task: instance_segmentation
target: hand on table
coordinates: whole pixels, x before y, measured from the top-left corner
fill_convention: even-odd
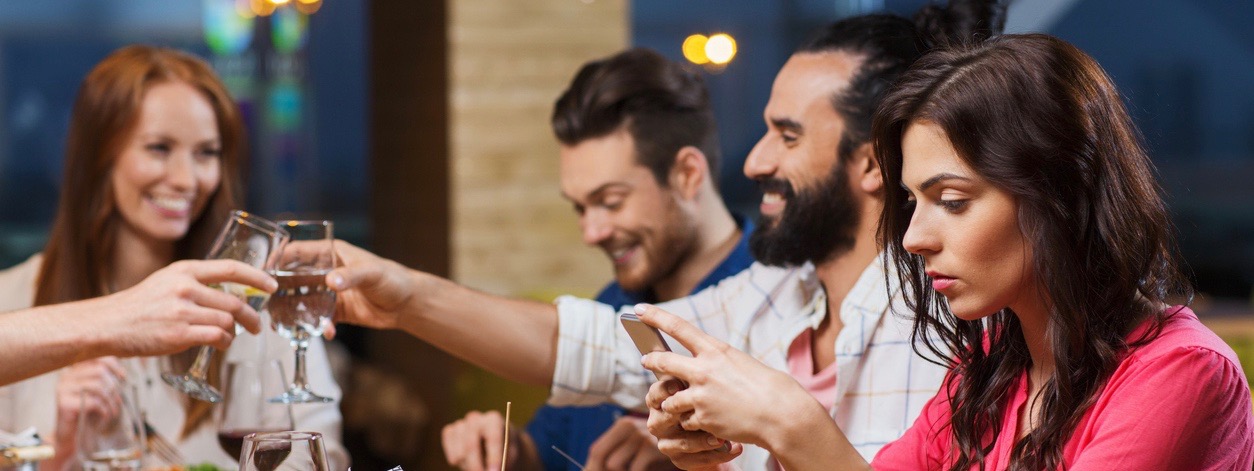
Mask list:
[[[590,446],[586,469],[590,471],[608,470],[613,471],[650,471],[675,469],[668,457],[660,452],[657,447],[657,439],[649,433],[645,419],[627,416],[617,419],[615,423]]]
[[[492,410],[484,412],[471,411],[463,418],[444,427],[442,433],[442,444],[448,464],[464,471],[492,471],[501,469],[504,427],[504,418],[499,412]],[[526,438],[525,434],[511,425],[509,446],[506,469],[515,469],[524,447],[533,447],[530,440]],[[535,456],[534,452],[525,455]]]

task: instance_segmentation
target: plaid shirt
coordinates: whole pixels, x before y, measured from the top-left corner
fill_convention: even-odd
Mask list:
[[[886,286],[883,260],[879,257],[865,270],[841,304],[840,315],[844,325],[835,342],[837,369],[837,402],[830,414],[859,452],[869,461],[882,446],[902,435],[938,389],[947,370],[916,355],[910,341],[911,321],[907,316],[890,314],[890,304],[896,313],[906,313],[893,275],[893,286]],[[695,324],[704,331],[778,370],[788,371],[787,354],[792,341],[805,330],[817,328],[827,314],[827,297],[811,264],[785,270],[756,263],[748,269],[692,296],[658,304],[664,309]],[[637,410],[644,409],[643,399],[654,377],[640,366],[640,354],[619,323],[612,307],[584,299],[563,296],[556,301],[559,312],[559,340],[550,405],[590,405],[610,401]],[[746,470],[777,469],[777,465],[764,449],[748,445],[734,463]],[[689,355],[676,340],[668,338],[671,347]]]

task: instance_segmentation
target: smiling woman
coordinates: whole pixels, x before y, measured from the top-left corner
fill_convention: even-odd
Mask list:
[[[45,251],[20,265],[0,273],[0,311],[90,299],[125,290],[177,260],[203,258],[230,210],[240,203],[239,173],[244,149],[241,114],[223,84],[205,62],[181,51],[145,46],[129,46],[111,54],[93,68],[80,87],[71,116],[66,145],[65,174],[56,218]],[[190,401],[160,381],[152,381],[163,369],[186,370],[195,351],[168,356],[128,359],[105,358],[85,362],[0,389],[0,429],[20,430],[32,426],[55,443],[57,454],[50,467],[59,469],[75,456],[76,416],[98,404],[110,404],[109,386],[124,378],[139,389],[140,403],[152,428],[175,443],[187,460],[234,467],[233,458],[219,449],[209,403]],[[346,458],[338,442],[340,417],[335,404],[301,410],[296,422],[304,429],[322,431],[328,438],[328,456],[339,467],[346,466]],[[317,390],[337,392],[320,343],[310,353],[311,380]],[[286,359],[292,353],[278,337],[247,353],[249,359]],[[217,382],[222,354],[210,368],[210,382]],[[242,356],[241,348],[233,348],[226,356]]]

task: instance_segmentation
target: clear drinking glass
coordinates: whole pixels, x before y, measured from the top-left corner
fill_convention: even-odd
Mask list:
[[[227,259],[240,261],[256,268],[269,271],[274,265],[277,255],[289,238],[288,233],[276,223],[244,211],[235,210],[219,234],[205,260]],[[207,373],[214,349],[208,345],[200,349],[194,362],[185,374],[163,373],[162,378],[174,388],[197,399],[213,403],[221,401],[221,393],[207,382]],[[259,312],[269,298],[266,292],[251,287],[232,283],[222,283],[214,287],[240,298]],[[241,333],[238,324],[235,333]]]
[[[249,361],[227,363],[223,387],[224,397],[223,404],[216,410],[219,444],[228,455],[238,460],[241,454],[244,437],[253,433],[288,431],[295,429],[291,406],[286,404],[269,404],[266,399],[285,390],[286,381],[280,362],[274,360],[261,363]]]
[[[319,471],[328,471],[328,464],[322,434],[314,432],[273,432],[251,434],[245,437],[240,458],[240,471],[272,471],[280,469]]]
[[[325,277],[336,265],[332,222],[325,220],[306,221],[281,221],[280,225],[291,235],[291,240],[284,248],[271,273],[279,284],[269,303],[268,310],[274,328],[278,334],[290,340],[295,349],[295,370],[293,379],[286,392],[269,400],[280,403],[308,403],[331,402],[331,398],[320,395],[310,390],[305,374],[305,353],[311,339],[321,336],[330,323],[335,310],[336,293],[326,285]]]
[[[76,435],[77,453],[84,471],[137,471],[141,469],[145,439],[141,416],[135,401],[135,395],[126,382],[118,380],[114,383],[113,394],[120,399],[120,406],[116,415],[95,409],[87,409],[86,391],[80,394],[81,408]]]

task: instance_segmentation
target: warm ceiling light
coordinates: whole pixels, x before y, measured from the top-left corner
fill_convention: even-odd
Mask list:
[[[721,33],[710,36],[704,45],[704,54],[711,63],[718,65],[724,65],[728,63],[733,59],[737,52],[737,48],[736,43],[733,37],[724,33]]]
[[[707,54],[707,48],[708,38],[700,34],[694,34],[687,37],[682,44],[682,52],[685,58],[691,62],[698,65],[702,65],[711,62]]]
[[[277,6],[288,4],[290,0],[266,0],[273,4]]]

